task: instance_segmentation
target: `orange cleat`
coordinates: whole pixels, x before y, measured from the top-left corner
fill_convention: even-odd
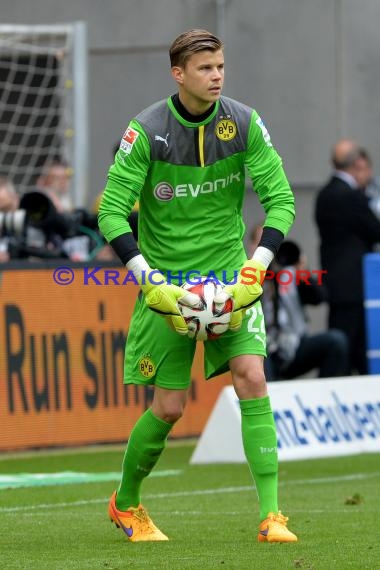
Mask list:
[[[282,543],[297,542],[297,536],[290,531],[287,526],[288,517],[284,516],[279,510],[278,514],[273,513],[269,513],[266,519],[265,519],[260,523],[258,537],[258,542],[273,542]]]
[[[169,540],[167,536],[162,533],[154,524],[150,518],[142,505],[140,505],[136,508],[131,507],[126,511],[119,511],[116,507],[116,490],[112,495],[109,502],[108,513],[112,523],[113,521],[117,527],[122,529],[128,540],[132,542],[145,541],[165,541]]]

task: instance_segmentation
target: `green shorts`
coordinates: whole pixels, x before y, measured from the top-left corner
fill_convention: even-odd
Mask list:
[[[125,355],[124,384],[156,385],[168,389],[185,389],[190,386],[191,378],[191,370],[197,341],[181,335],[170,329],[164,318],[148,308],[143,297],[139,296],[135,305],[128,333]],[[228,331],[217,339],[204,342],[204,375],[208,379],[228,371],[230,358],[247,354],[261,355],[266,356],[266,339],[264,318],[260,301],[246,311],[241,328],[238,332]]]

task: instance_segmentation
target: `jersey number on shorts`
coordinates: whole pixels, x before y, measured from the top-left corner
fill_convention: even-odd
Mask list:
[[[247,324],[247,328],[248,332],[252,333],[256,336],[254,338],[258,340],[265,346],[266,344],[266,338],[265,323],[264,319],[263,312],[261,305],[255,307],[255,305],[246,310],[247,315],[249,315],[249,319]]]

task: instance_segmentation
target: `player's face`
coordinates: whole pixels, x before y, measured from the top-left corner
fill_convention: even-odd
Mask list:
[[[208,50],[193,54],[188,60],[184,68],[180,67],[173,67],[172,72],[174,79],[178,82],[180,100],[187,110],[193,114],[201,114],[207,110],[220,96],[224,80],[224,56],[221,50],[214,52]]]

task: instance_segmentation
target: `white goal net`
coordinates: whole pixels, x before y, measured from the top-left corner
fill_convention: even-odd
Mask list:
[[[87,135],[87,102],[86,51],[85,25],[80,22],[66,25],[0,25],[0,175],[11,178],[19,193],[32,188],[46,163],[60,161],[66,163],[72,179],[71,193],[73,202],[77,207],[85,204],[87,185],[86,139]]]

